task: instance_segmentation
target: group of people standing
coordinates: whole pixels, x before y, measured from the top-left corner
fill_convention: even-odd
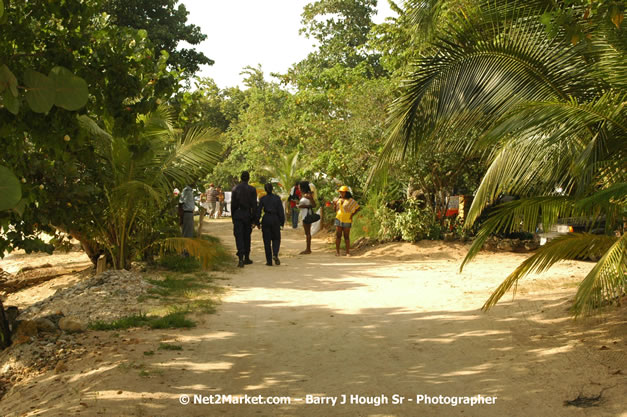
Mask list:
[[[227,211],[227,207],[224,193],[221,186],[215,187],[213,182],[206,191],[199,196],[199,222],[197,234],[199,237],[202,232],[204,218],[207,214],[210,218],[218,217],[222,217],[223,213]],[[194,216],[196,204],[193,185],[186,185],[181,192],[175,188],[173,193],[175,198],[178,198],[178,214],[183,237],[194,237]]]
[[[254,263],[250,258],[251,246],[251,234],[254,227],[262,228],[262,232],[266,262],[266,266],[280,265],[279,253],[281,241],[281,230],[285,223],[285,214],[281,198],[273,192],[273,186],[270,182],[264,186],[266,194],[257,201],[257,193],[255,188],[248,184],[250,177],[249,172],[245,171],[240,175],[241,182],[233,188],[231,199],[231,207],[233,227],[237,250],[238,262],[238,268]],[[311,230],[312,224],[319,220],[320,216],[313,211],[316,206],[315,189],[309,182],[304,181],[297,184],[291,189],[289,199],[292,224],[292,228],[297,228],[299,216],[302,221],[306,239],[306,249],[300,254],[311,254]],[[340,255],[341,238],[344,237],[347,256],[350,256],[350,230],[353,218],[360,208],[357,202],[353,199],[347,186],[342,186],[339,190],[340,197],[336,198],[333,202],[336,213],[335,225],[336,229],[336,256]]]
[[[200,195],[200,207],[199,218],[198,235],[202,233],[203,221],[206,214],[209,218],[222,217],[223,213],[226,209],[225,195],[221,186],[215,187],[212,182],[206,192]]]

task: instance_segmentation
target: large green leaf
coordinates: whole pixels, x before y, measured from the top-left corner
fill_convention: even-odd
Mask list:
[[[17,114],[19,109],[19,102],[17,86],[17,79],[6,65],[2,65],[0,68],[0,92],[2,99],[2,103],[12,114]]]
[[[15,98],[18,94],[17,87],[17,80],[13,73],[9,69],[5,64],[0,67],[0,92],[1,92],[8,88]]]
[[[0,0],[0,16],[1,18],[4,14],[4,5],[2,0]]]
[[[51,69],[49,76],[54,82],[55,93],[54,104],[59,107],[72,111],[80,109],[87,103],[88,97],[88,90],[87,83],[81,78],[74,75],[68,69],[58,66]]]
[[[11,92],[10,89],[6,89],[6,90],[2,92],[1,97],[2,95],[2,103],[5,107],[8,110],[15,115],[18,113],[20,103],[19,98],[15,97]]]
[[[3,166],[0,166],[0,211],[8,210],[13,208],[17,205],[21,198],[21,188],[20,183],[16,176],[7,168]]]
[[[55,100],[55,94],[54,81],[45,75],[33,70],[28,69],[25,73],[24,79],[25,83],[28,88],[26,94],[26,100],[33,111],[39,113],[46,113],[53,107]]]

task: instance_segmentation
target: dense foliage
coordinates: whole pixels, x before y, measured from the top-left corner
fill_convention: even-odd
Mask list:
[[[96,256],[100,251],[93,234],[95,218],[102,218],[107,205],[107,189],[110,172],[91,134],[80,128],[78,114],[87,115],[101,126],[105,126],[112,136],[125,139],[134,157],[141,157],[146,151],[141,135],[143,123],[137,123],[138,117],[155,110],[160,102],[165,102],[179,87],[180,77],[168,69],[168,52],[155,50],[146,30],[117,26],[102,12],[102,0],[70,0],[62,2],[6,2],[0,28],[3,36],[0,42],[0,64],[9,63],[14,74],[27,74],[33,71],[46,75],[57,66],[62,66],[83,80],[90,92],[85,107],[53,106],[38,112],[30,102],[15,115],[3,100],[0,110],[0,166],[5,166],[17,176],[21,185],[21,199],[13,211],[0,211],[0,224],[4,232],[0,237],[0,255],[15,248],[52,251],[53,247],[39,239],[39,231],[54,235],[62,231],[69,232],[81,241],[89,254]],[[18,89],[27,93],[18,99],[28,103],[28,94],[40,90],[18,76]]]
[[[624,87],[627,64],[624,59],[627,44],[621,24],[624,5],[614,2],[598,2],[609,7],[594,9],[585,2],[572,2],[553,4],[538,1],[523,4],[485,3],[478,8],[461,8],[459,14],[451,18],[450,33],[434,41],[434,51],[419,59],[392,108],[392,131],[382,155],[382,164],[416,155],[425,147],[458,149],[465,156],[488,151],[490,165],[477,191],[466,225],[471,226],[488,205],[496,202],[501,194],[511,194],[520,198],[495,209],[482,226],[465,262],[472,258],[491,234],[502,231],[534,232],[540,221],[546,229],[564,217],[577,218],[590,232],[603,219],[606,235],[575,234],[554,240],[539,250],[511,274],[483,307],[489,308],[522,277],[531,272],[544,270],[562,259],[577,259],[591,254],[600,255],[601,259],[580,285],[573,312],[581,314],[618,299],[626,290],[627,245],[623,228],[627,207],[625,197],[627,154],[627,130]],[[576,21],[564,27],[567,16],[576,17]],[[468,132],[461,137],[455,132]],[[583,30],[585,38],[577,36]]]
[[[318,48],[283,74],[264,74],[262,66],[243,68],[244,87],[219,88],[212,79],[191,80],[191,75],[210,59],[195,51],[177,48],[180,40],[193,45],[205,39],[196,26],[186,24],[187,11],[175,1],[68,0],[63,2],[1,2],[0,25],[0,146],[0,192],[21,186],[22,196],[6,193],[13,201],[0,205],[0,252],[14,248],[52,250],[37,238],[37,233],[65,230],[81,240],[90,255],[105,252],[116,267],[126,267],[133,256],[149,256],[154,244],[177,233],[171,216],[150,217],[169,208],[168,188],[188,182],[215,183],[230,189],[242,170],[249,170],[255,184],[277,179],[284,194],[298,178],[315,182],[321,204],[334,198],[339,184],[349,185],[362,207],[352,233],[378,239],[418,240],[478,234],[467,257],[469,262],[492,233],[534,232],[540,222],[546,229],[563,217],[576,218],[591,232],[603,225],[603,235],[575,234],[549,242],[512,273],[486,304],[487,309],[528,272],[544,270],[560,260],[595,256],[600,261],[580,285],[574,312],[583,314],[617,299],[626,290],[627,245],[624,232],[626,212],[627,121],[624,108],[627,71],[625,58],[624,2],[613,0],[532,0],[524,2],[469,0],[411,0],[389,3],[397,15],[376,26],[373,22],[376,0],[315,0],[303,8],[301,33],[317,42]],[[82,79],[90,93],[85,103],[70,103],[49,99],[45,107],[34,96],[35,87],[59,79],[76,89]],[[445,216],[452,195],[475,195],[466,223]],[[180,158],[187,142],[199,145],[191,151],[191,164],[173,163],[173,171],[161,172],[162,162]],[[514,202],[497,205],[501,195],[516,195]],[[158,104],[167,103],[174,113],[165,115]],[[169,246],[183,248],[184,242],[169,239]],[[214,138],[223,143],[219,158]],[[197,254],[203,248],[189,246]]]

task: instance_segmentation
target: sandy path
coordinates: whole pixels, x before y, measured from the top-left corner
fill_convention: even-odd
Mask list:
[[[111,333],[91,332],[87,337],[100,344],[100,352],[70,365],[70,371],[62,375],[45,375],[11,392],[0,404],[0,415],[213,416],[505,416],[574,416],[626,416],[627,372],[625,308],[600,320],[571,321],[566,310],[577,283],[593,265],[570,261],[553,270],[548,279],[526,280],[514,302],[509,297],[487,315],[478,310],[491,291],[525,256],[512,254],[483,254],[462,274],[456,273],[465,250],[461,245],[436,243],[387,245],[361,256],[336,258],[325,243],[315,239],[313,255],[297,255],[304,245],[302,231],[284,230],[281,267],[264,266],[260,231],[254,230],[253,265],[237,271],[216,315],[204,316],[196,328],[188,331],[128,331],[114,337]],[[291,405],[264,405],[203,404],[183,406],[178,402],[181,394],[210,396],[214,394],[292,397]],[[387,397],[388,405],[306,405],[306,395]],[[495,405],[416,405],[417,394],[432,396],[497,396]],[[205,231],[223,238],[226,245],[233,246],[230,220],[211,221]],[[603,391],[599,407],[585,408],[566,407],[563,403],[582,395],[596,396]],[[183,352],[156,351],[159,341],[175,341],[183,346]],[[403,404],[392,404],[393,394],[406,397]],[[142,354],[155,349],[153,357]]]

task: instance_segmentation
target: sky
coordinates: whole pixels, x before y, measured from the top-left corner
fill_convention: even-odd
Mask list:
[[[211,66],[204,66],[196,76],[213,78],[220,88],[238,86],[242,87],[242,77],[240,73],[245,66],[255,67],[260,63],[267,78],[271,72],[285,73],[291,65],[304,59],[314,49],[314,41],[298,34],[301,24],[301,15],[303,7],[314,0],[181,0],[189,13],[187,22],[197,25],[207,37],[205,41],[194,47],[216,62]],[[378,0],[378,15],[373,19],[375,23],[382,23],[386,17],[394,15],[386,0]]]

